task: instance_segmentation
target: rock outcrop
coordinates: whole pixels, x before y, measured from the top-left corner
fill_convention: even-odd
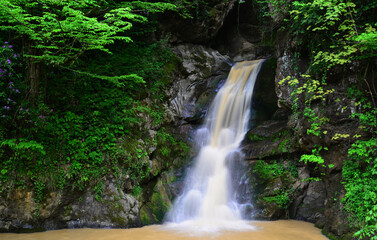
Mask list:
[[[49,230],[63,228],[103,227],[110,228],[119,228],[140,226],[139,207],[138,201],[132,196],[125,193],[117,187],[113,180],[110,179],[105,181],[101,189],[96,189],[103,191],[103,194],[96,196],[94,189],[87,189],[83,192],[79,191],[70,191],[52,192],[40,203],[36,202],[34,196],[35,193],[26,189],[20,189],[7,198],[0,198],[0,216],[3,216],[0,220],[0,227],[1,231],[23,232],[41,230]]]
[[[173,51],[180,60],[181,62],[180,72],[175,77],[174,83],[170,89],[169,95],[172,99],[169,106],[169,112],[174,124],[177,125],[183,125],[192,122],[198,122],[205,116],[211,102],[220,84],[225,80],[231,64],[230,59],[226,56],[221,55],[218,51],[198,45],[186,44],[184,45],[179,45],[173,48]]]

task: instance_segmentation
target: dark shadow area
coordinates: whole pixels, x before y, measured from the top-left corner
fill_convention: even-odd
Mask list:
[[[262,65],[255,84],[254,89],[252,100],[252,108],[250,122],[250,128],[253,128],[264,121],[272,119],[275,113],[278,109],[277,102],[277,98],[275,90],[275,83],[276,59],[272,58],[266,60]]]

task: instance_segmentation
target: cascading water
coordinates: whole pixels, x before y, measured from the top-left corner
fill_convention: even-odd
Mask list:
[[[241,220],[241,214],[239,205],[234,198],[234,194],[230,177],[229,166],[232,165],[233,158],[240,152],[239,147],[248,129],[248,125],[250,114],[252,95],[256,78],[263,60],[256,60],[236,63],[232,68],[226,82],[217,94],[210,108],[204,127],[198,130],[196,140],[201,146],[192,171],[188,174],[182,194],[175,202],[172,209],[168,214],[167,219],[171,228],[182,226],[187,232],[192,230],[210,232],[221,230],[249,230],[254,227]]]

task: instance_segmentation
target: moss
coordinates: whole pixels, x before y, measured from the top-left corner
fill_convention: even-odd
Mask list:
[[[268,138],[260,136],[256,134],[249,133],[248,132],[247,137],[250,141],[260,141],[265,140]]]
[[[141,220],[143,225],[154,224],[161,223],[163,220],[165,215],[171,207],[173,196],[169,195],[169,186],[171,186],[173,182],[177,181],[176,175],[171,172],[164,172],[157,183],[153,188],[153,192],[149,199],[149,201],[143,205],[140,211]]]
[[[291,147],[290,139],[286,138],[287,139],[283,139],[279,144],[278,147],[278,151],[284,153],[289,152],[289,150]]]
[[[112,223],[113,223],[118,226],[126,226],[128,225],[128,221],[129,220],[125,219],[117,214],[113,214],[109,216],[110,219]]]
[[[288,193],[284,191],[283,192],[283,188],[282,190],[278,191],[276,195],[273,196],[263,197],[263,200],[267,202],[268,203],[276,203],[280,209],[287,209],[291,201],[292,200],[288,197]]]
[[[294,192],[292,185],[295,181],[293,175],[297,175],[297,168],[290,167],[293,163],[290,161],[274,161],[268,163],[262,160],[258,160],[253,167],[253,172],[259,180],[260,185],[258,188],[257,201],[260,205],[268,208],[284,210],[288,209],[289,206],[293,200]]]
[[[63,216],[66,217],[70,216],[72,213],[72,205],[70,204],[68,205],[63,207],[64,211],[64,212]]]
[[[148,210],[144,207],[145,208],[141,208],[140,212],[140,216],[142,225],[148,225],[153,223],[155,221],[151,221],[149,214],[148,215]]]
[[[269,47],[275,47],[276,43],[276,31],[268,31],[268,29],[262,29],[262,39],[260,43],[260,46]],[[276,66],[276,61],[275,64]]]
[[[161,79],[165,85],[167,85],[173,82],[174,80],[173,76],[172,78],[172,73],[178,70],[180,65],[182,64],[182,62],[180,58],[175,55],[174,55],[170,58],[169,62],[164,65],[163,71]]]
[[[192,55],[192,58],[197,62],[201,64],[205,64],[207,63],[207,59],[206,55],[202,52],[197,52],[197,53]]]
[[[351,233],[346,234],[342,237],[335,236],[335,235],[329,232],[324,229],[321,230],[322,234],[329,238],[331,240],[345,240],[354,239],[353,234]]]
[[[150,208],[152,211],[155,218],[158,222],[162,222],[163,218],[164,218],[165,214],[169,209],[170,205],[168,202],[170,202],[164,191],[162,192],[155,192],[152,196],[151,203],[152,203]]]
[[[141,221],[143,225],[155,224],[156,223],[161,223],[167,211],[169,210],[170,204],[169,205],[170,200],[163,194],[159,192],[154,192],[152,196],[151,201],[144,206],[140,211]]]
[[[221,12],[222,11],[220,11],[215,8],[211,8],[209,12],[208,13],[209,17],[212,19],[213,19],[219,16]]]

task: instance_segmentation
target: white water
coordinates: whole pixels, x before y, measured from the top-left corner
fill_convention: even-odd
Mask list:
[[[254,228],[241,218],[241,214],[239,204],[235,201],[230,176],[230,170],[229,166],[233,160],[233,156],[239,151],[239,146],[247,131],[250,114],[252,94],[257,75],[261,66],[262,60],[257,60],[238,63],[233,66],[226,82],[217,94],[208,113],[204,127],[197,131],[196,143],[200,143],[200,150],[192,170],[187,177],[182,195],[175,201],[173,208],[167,216],[168,223],[165,227],[194,233],[203,232],[216,232],[224,230],[251,230]]]

